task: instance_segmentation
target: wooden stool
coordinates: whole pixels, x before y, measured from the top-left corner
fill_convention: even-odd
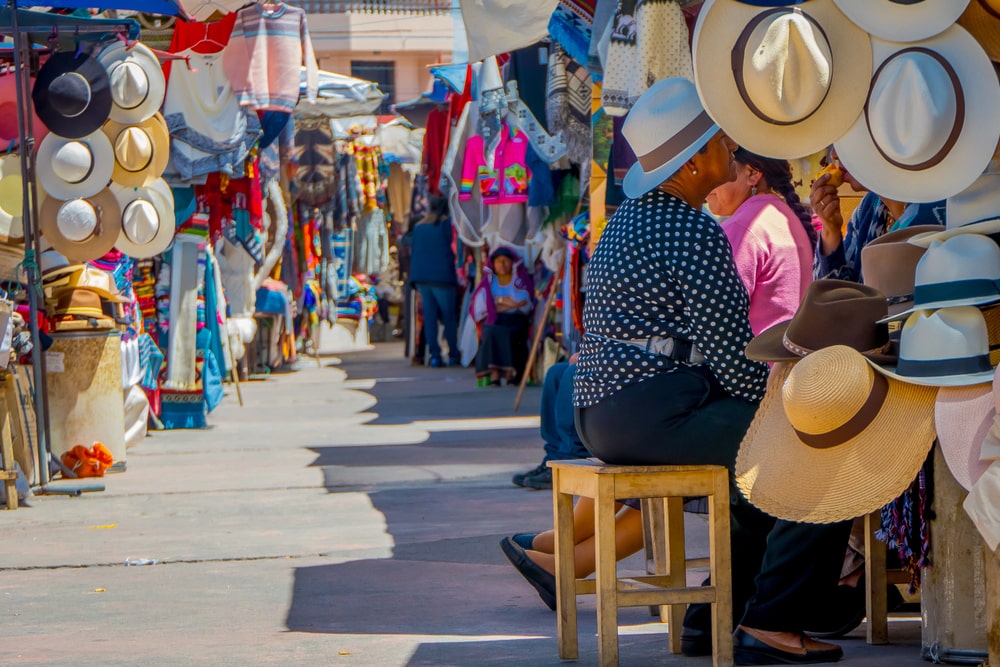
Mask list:
[[[576,596],[597,593],[600,665],[618,665],[618,633],[617,612],[619,607],[670,605],[670,651],[680,653],[680,628],[685,605],[692,603],[712,603],[713,664],[717,667],[733,665],[729,498],[728,470],[719,466],[623,466],[605,465],[593,460],[549,461],[553,474],[553,494],[556,540],[556,568],[559,654],[561,659],[577,659],[578,641]],[[628,498],[664,499],[661,503],[670,519],[664,549],[666,571],[656,575],[618,578],[615,543],[615,500]],[[682,520],[672,520],[686,496],[705,496],[709,498],[711,587],[687,587]],[[595,505],[595,579],[575,579],[573,496],[593,498]]]
[[[865,567],[867,624],[866,629],[866,642],[871,645],[882,645],[888,643],[887,585],[910,583],[910,576],[907,572],[897,569],[888,569],[886,565],[886,544],[875,537],[875,533],[881,522],[881,510],[865,515]]]
[[[711,566],[709,557],[686,558],[684,531],[684,500],[680,498],[658,499],[646,498],[641,500],[644,550],[647,574],[669,574],[673,571],[680,571],[682,557],[685,574],[687,569],[707,568]],[[670,612],[672,608],[678,616],[676,628],[683,619],[684,608],[678,605],[652,605],[650,609],[650,616],[658,617],[664,622],[671,623]],[[676,653],[679,649],[680,635],[671,635],[672,651]]]

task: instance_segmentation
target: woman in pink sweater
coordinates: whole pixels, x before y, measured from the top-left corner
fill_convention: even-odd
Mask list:
[[[791,319],[799,305],[812,276],[812,261],[816,235],[809,212],[801,202],[791,183],[791,170],[787,161],[763,157],[740,148],[733,153],[737,164],[737,179],[716,188],[707,197],[708,208],[717,216],[728,216],[721,225],[731,244],[737,269],[750,297],[749,320],[754,335],[778,323]]]

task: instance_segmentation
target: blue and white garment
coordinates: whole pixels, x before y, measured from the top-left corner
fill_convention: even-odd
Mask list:
[[[748,316],[749,298],[735,266],[729,241],[715,220],[675,197],[656,189],[619,207],[609,222],[588,265],[587,296],[583,313],[584,334],[574,384],[574,402],[577,407],[591,407],[635,382],[677,369],[676,362],[621,341],[644,339],[655,336],[680,338],[692,342],[705,357],[705,362],[728,395],[750,401],[760,401],[765,389],[769,366],[747,359],[742,351],[752,337]]]

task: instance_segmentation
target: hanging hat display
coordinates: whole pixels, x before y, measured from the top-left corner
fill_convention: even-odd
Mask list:
[[[918,235],[925,234],[934,234],[945,229],[943,225],[916,225],[885,234],[871,241],[861,249],[861,261],[864,284],[874,288],[886,296],[889,315],[896,315],[912,307],[916,267],[925,252],[925,248],[912,244],[910,240]]]
[[[24,233],[22,218],[23,210],[23,183],[20,156],[14,152],[0,158],[0,242],[9,243],[23,243]]]
[[[904,383],[880,373],[855,350],[844,346],[832,346],[815,352],[792,365],[777,365],[769,378],[767,392],[740,447],[736,463],[737,486],[746,498],[762,511],[785,520],[810,523],[833,523],[869,514],[897,497],[912,483],[927,456],[935,436],[933,417],[935,388]]]
[[[934,241],[943,241],[956,235],[970,233],[991,235],[1000,232],[1000,161],[994,160],[987,166],[986,171],[967,188],[961,192],[946,199],[946,229],[938,232],[916,235],[910,240],[911,244],[927,247]]]
[[[36,113],[49,130],[62,136],[72,138],[80,138],[95,132],[108,119],[112,104],[112,99],[108,74],[100,62],[84,53],[79,55],[69,51],[54,53],[39,70],[32,92]]]
[[[16,78],[12,71],[0,76],[0,151],[9,151],[19,146],[18,114],[17,109]],[[38,117],[33,105],[29,105],[36,146],[48,134],[48,130]],[[33,86],[34,78],[30,78],[29,84]]]
[[[795,6],[766,9],[734,0],[707,0],[700,13],[693,40],[694,79],[705,108],[720,127],[745,149],[770,157],[797,158],[824,150],[852,126],[865,105],[866,90],[857,81],[868,79],[873,67],[870,36],[849,20],[830,0],[812,0]]]
[[[972,0],[965,11],[958,19],[958,23],[971,33],[984,49],[993,61],[1000,62],[1000,0]]]
[[[68,201],[48,198],[42,203],[39,215],[39,229],[55,250],[69,259],[80,262],[89,261],[102,256],[114,247],[121,230],[121,212],[117,201],[110,190],[106,189],[90,197],[73,199]]]
[[[60,295],[53,305],[52,310],[53,317],[76,317],[109,319],[104,313],[101,296],[97,292],[84,288],[79,289],[67,289]]]
[[[36,171],[39,184],[43,187],[47,195],[57,199],[71,199],[79,197],[89,197],[106,188],[111,178],[114,165],[114,152],[105,134],[97,131],[88,135],[73,139],[52,133],[43,140],[38,150],[36,162]]]
[[[942,32],[953,25],[969,4],[969,0],[835,0],[840,9],[853,21],[864,30],[881,39],[898,42],[911,42],[926,39]]]
[[[845,135],[835,142],[839,159],[850,173],[870,190],[890,199],[907,203],[936,201],[950,197],[970,186],[989,164],[1000,137],[1000,84],[991,62],[976,41],[961,27],[953,26],[936,36],[914,44],[903,44],[872,38],[876,69],[867,89],[868,99],[863,113]]]
[[[119,40],[98,53],[97,60],[107,69],[110,85],[111,95],[114,103],[110,112],[110,119],[122,123],[138,123],[146,120],[159,110],[164,100],[166,87],[165,78],[158,59],[150,49],[141,43],[136,43],[128,48]]]
[[[125,124],[109,120],[102,129],[113,146],[113,172],[110,178],[117,184],[134,187],[141,187],[161,176],[165,170],[169,157],[169,132],[162,115],[158,113],[138,124]]]
[[[115,246],[118,250],[134,258],[143,258],[152,257],[163,252],[173,240],[176,221],[174,212],[173,197],[169,185],[161,179],[157,179],[142,188],[129,188],[112,184],[111,189],[118,201],[121,211],[121,232]]]

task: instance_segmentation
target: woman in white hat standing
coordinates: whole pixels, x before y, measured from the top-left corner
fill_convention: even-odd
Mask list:
[[[737,450],[765,391],[769,367],[746,358],[742,351],[751,338],[747,293],[736,270],[729,242],[716,222],[700,210],[709,192],[737,176],[733,153],[737,146],[706,114],[692,82],[680,78],[662,80],[646,91],[631,111],[622,131],[639,159],[623,182],[627,200],[609,221],[589,265],[584,337],[575,378],[575,401],[580,438],[594,455],[611,464],[718,464],[734,469]],[[814,606],[837,582],[849,528],[848,523],[820,526],[778,521],[759,512],[734,491],[732,511],[733,591],[736,664],[807,663],[834,661],[843,656],[840,647],[810,639],[802,632]],[[529,540],[505,538],[500,545],[516,568],[554,609],[554,558],[549,552],[550,532]],[[711,654],[710,606],[691,605],[681,634],[685,655]],[[641,545],[640,512],[626,508],[615,523],[620,557]],[[585,529],[577,531],[577,577],[593,570],[593,543]],[[578,519],[587,514],[593,503],[578,502]]]

